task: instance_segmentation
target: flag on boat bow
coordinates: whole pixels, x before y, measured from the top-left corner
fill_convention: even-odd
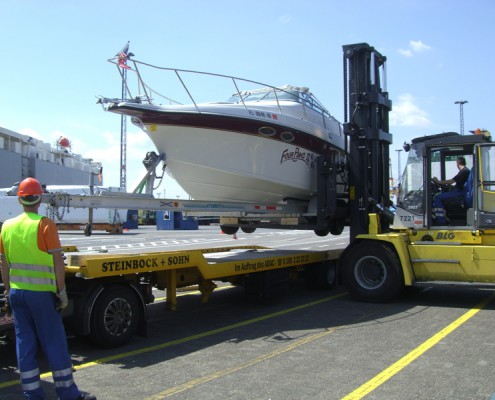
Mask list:
[[[134,55],[131,53],[129,53],[129,46],[130,42],[128,41],[127,43],[120,52],[116,54],[116,57],[118,57],[118,66],[124,69],[131,69],[127,64],[128,57]]]

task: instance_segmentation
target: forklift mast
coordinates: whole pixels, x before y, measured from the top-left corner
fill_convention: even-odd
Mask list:
[[[391,222],[388,209],[390,205],[389,160],[389,147],[392,142],[392,136],[389,132],[389,118],[388,114],[391,109],[391,105],[386,88],[386,58],[366,43],[343,45],[344,85],[344,129],[349,147],[348,151],[349,181],[349,198],[350,236],[351,242],[360,234],[366,234],[369,230],[369,213],[377,213],[381,215],[379,228],[381,232],[388,232]],[[382,90],[380,71],[382,75],[384,87]]]

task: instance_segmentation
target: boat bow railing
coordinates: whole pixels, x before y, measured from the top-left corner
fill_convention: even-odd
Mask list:
[[[147,67],[161,71],[168,71],[176,76],[182,87],[198,113],[202,112],[199,102],[195,98],[186,84],[184,77],[185,74],[191,74],[207,76],[226,79],[231,81],[235,90],[233,97],[238,96],[239,100],[247,110],[248,108],[245,102],[246,95],[262,90],[260,89],[254,91],[244,90],[240,89],[240,83],[259,86],[267,93],[264,97],[258,100],[263,100],[272,93],[280,114],[284,114],[280,101],[282,96],[284,101],[290,99],[301,104],[303,110],[304,118],[308,119],[307,109],[310,109],[320,114],[323,120],[324,127],[326,124],[326,118],[333,118],[331,115],[308,89],[304,88],[307,98],[304,99],[299,96],[299,92],[295,93],[282,87],[277,87],[259,82],[227,75],[197,71],[181,69],[162,67],[157,66],[130,58],[126,60],[133,64],[124,69],[117,56],[107,61],[116,65],[128,94],[131,99],[135,99],[139,102],[146,102],[151,105],[154,105],[154,95],[166,100],[170,104],[182,105],[184,104],[158,92],[145,83],[143,76],[141,72],[141,67]],[[136,73],[137,81],[137,96],[131,89],[127,76],[127,71]]]

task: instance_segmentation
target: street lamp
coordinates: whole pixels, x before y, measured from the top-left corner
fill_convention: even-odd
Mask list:
[[[460,131],[461,135],[464,135],[464,123],[463,108],[464,104],[468,103],[468,101],[466,100],[459,100],[454,102],[456,103],[454,104],[459,104],[460,110]]]

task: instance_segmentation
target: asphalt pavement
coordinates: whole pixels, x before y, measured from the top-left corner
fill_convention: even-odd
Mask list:
[[[75,379],[80,388],[95,394],[100,400],[143,399],[245,400],[342,399],[492,399],[495,392],[495,303],[493,290],[454,286],[410,288],[399,298],[391,302],[379,304],[357,302],[347,294],[343,285],[331,291],[311,290],[301,283],[295,285],[275,299],[264,301],[246,297],[242,288],[219,284],[207,304],[201,304],[199,293],[194,290],[180,292],[177,311],[166,310],[162,292],[154,291],[157,301],[149,307],[148,335],[136,336],[125,346],[115,349],[98,348],[81,338],[69,337],[69,347],[76,370]],[[87,238],[81,232],[61,232],[62,244],[77,245],[81,251],[135,252],[212,247],[241,244],[255,244],[284,249],[324,250],[347,245],[348,235],[321,237],[306,231],[261,230],[252,234],[238,233],[235,237],[221,233],[219,227],[212,226],[193,231],[157,231],[151,226],[117,235],[98,232]],[[0,399],[21,399],[14,344],[4,339],[0,344]],[[48,399],[55,399],[53,384],[48,367],[40,354],[44,386]]]

